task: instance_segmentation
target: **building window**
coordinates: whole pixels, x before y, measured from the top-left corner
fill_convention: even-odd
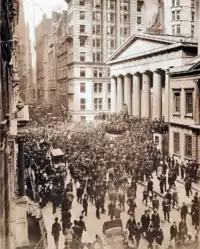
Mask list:
[[[96,77],[94,78],[98,77],[102,77],[103,76],[103,72],[102,68],[94,68],[93,75],[93,77]]]
[[[96,12],[96,21],[101,21],[101,13],[100,12]]]
[[[84,38],[80,38],[80,45],[81,47],[85,47],[85,39]]]
[[[174,148],[174,152],[175,154],[179,154],[180,152],[180,133],[178,132],[174,132],[173,137],[174,142],[173,140]]]
[[[115,48],[115,40],[108,40],[107,47],[108,48],[116,49]]]
[[[192,136],[190,135],[185,135],[185,156],[188,157],[192,157]]]
[[[81,93],[85,93],[85,83],[80,83],[80,91]]]
[[[180,17],[181,11],[179,9],[176,13],[176,20],[180,20],[181,18]]]
[[[115,27],[107,27],[107,34],[110,35],[115,35],[115,31],[116,31]]]
[[[115,1],[107,1],[107,5],[108,9],[110,9],[114,10],[115,8]]]
[[[86,109],[86,99],[85,98],[81,98],[80,101],[80,110],[83,111]]]
[[[100,8],[101,6],[101,1],[100,0],[96,0],[96,8]]]
[[[85,52],[80,52],[80,61],[85,61]]]
[[[102,101],[103,103],[102,98],[94,98],[94,109],[97,110],[102,110]]]
[[[124,15],[123,17],[125,25],[127,22],[128,24],[129,18],[128,20],[128,15]]]
[[[111,98],[108,98],[108,110],[111,110]]]
[[[85,12],[84,11],[80,11],[80,20],[84,20],[85,18]]]
[[[108,13],[107,16],[107,21],[110,22],[114,23],[115,21],[115,13]]]
[[[84,6],[85,4],[85,0],[80,0],[79,3],[79,5]]]
[[[180,6],[180,0],[176,0],[176,6]]]
[[[192,23],[191,28],[191,35],[194,36],[195,28],[195,27]]]
[[[191,11],[191,19],[193,23],[195,20],[195,12],[193,11]]]
[[[128,36],[129,35],[128,28],[124,28],[124,36]]]
[[[191,92],[186,92],[186,114],[193,114],[193,93]]]
[[[99,47],[97,48],[101,47],[101,40],[100,39],[96,39],[96,47]]]
[[[80,33],[84,33],[85,31],[85,25],[80,25]]]
[[[172,25],[172,34],[175,35],[176,33],[175,25]]]
[[[103,84],[101,83],[94,83],[94,92],[97,93],[102,93]]]
[[[174,95],[174,109],[175,113],[180,113],[180,92],[175,92]]]
[[[103,72],[102,68],[99,68],[99,77],[103,77]]]
[[[172,7],[176,6],[175,5],[175,0],[172,0]]]
[[[96,68],[94,68],[93,75],[93,77],[98,77],[98,69]]]
[[[191,7],[194,8],[195,8],[195,0],[191,0]]]
[[[181,32],[181,28],[180,25],[177,25],[176,28],[176,33],[178,36]]]
[[[141,17],[137,17],[137,24],[141,24],[142,21]]]
[[[111,93],[111,83],[108,83],[108,93]]]
[[[85,77],[85,68],[80,68],[80,77]]]
[[[98,52],[96,54],[96,61],[99,62],[101,61],[101,54],[102,53]]]
[[[96,25],[96,35],[101,35],[101,26],[100,25]]]
[[[143,3],[141,1],[137,1],[137,12],[141,12],[142,6]]]
[[[86,116],[82,116],[80,117],[81,121],[86,121]]]

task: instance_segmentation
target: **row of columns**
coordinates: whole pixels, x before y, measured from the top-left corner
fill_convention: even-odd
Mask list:
[[[150,80],[150,75],[148,71],[142,74],[137,73],[132,75],[130,74],[124,76],[120,75],[120,76],[111,78],[111,112],[121,112],[123,108],[124,103],[126,103],[128,107],[129,114],[136,116],[146,117],[150,117],[151,111],[151,104],[153,109],[152,118],[162,119],[162,75],[160,71],[154,71],[153,74],[153,103],[151,103],[151,99],[150,86],[151,81]],[[142,87],[140,86],[142,82]]]

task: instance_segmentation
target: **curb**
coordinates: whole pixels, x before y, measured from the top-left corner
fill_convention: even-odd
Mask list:
[[[164,199],[164,195],[160,193],[157,191],[153,190],[153,194],[154,193],[161,198]],[[146,187],[148,186],[144,183],[140,181],[137,181],[137,183],[144,187]]]
[[[193,185],[192,188],[194,190],[198,192],[200,192],[200,186],[199,188]],[[184,185],[184,182],[178,179],[176,181],[181,184]]]
[[[153,194],[154,193],[159,197],[163,199],[164,199],[164,195],[157,191],[153,190]],[[137,183],[144,187],[146,187],[148,186],[144,183],[140,181],[137,181]],[[191,207],[191,204],[190,203],[186,203],[188,207]]]

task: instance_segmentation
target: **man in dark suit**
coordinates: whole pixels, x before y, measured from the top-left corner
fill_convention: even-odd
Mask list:
[[[150,221],[150,215],[148,214],[148,210],[145,210],[145,212],[141,217],[141,221],[143,233],[146,233],[149,227]]]
[[[174,240],[173,239],[175,240],[177,236],[178,230],[176,222],[173,222],[173,224],[170,228],[170,236],[171,236],[170,240]]]
[[[154,209],[154,212],[151,217],[151,221],[153,226],[153,228],[158,228],[160,224],[160,218],[158,213],[156,209]]]
[[[130,239],[133,243],[134,241],[134,237],[133,237],[135,233],[136,223],[134,215],[131,213],[130,212],[130,217],[127,222],[126,227],[126,228],[129,232],[129,241]]]

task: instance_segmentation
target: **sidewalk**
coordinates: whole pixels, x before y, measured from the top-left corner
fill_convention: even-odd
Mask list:
[[[191,206],[191,202],[193,198],[195,190],[193,188],[193,193],[189,198],[186,196],[184,184],[179,182],[180,181],[176,181],[176,189],[178,193],[179,201],[179,205],[181,206],[184,201],[189,206]],[[159,197],[164,198],[164,197],[166,193],[162,194],[160,192],[159,180],[157,178],[156,173],[153,173],[153,184],[154,182],[153,189],[154,191]],[[139,184],[145,187],[147,186],[147,182],[144,182],[138,181]],[[173,192],[174,187],[173,189],[172,187],[171,192]],[[167,187],[168,189],[168,185],[167,183]]]
[[[200,185],[198,184],[192,183],[192,190],[199,192],[200,192]],[[184,179],[183,181],[179,176],[176,181],[183,185],[185,185]]]

